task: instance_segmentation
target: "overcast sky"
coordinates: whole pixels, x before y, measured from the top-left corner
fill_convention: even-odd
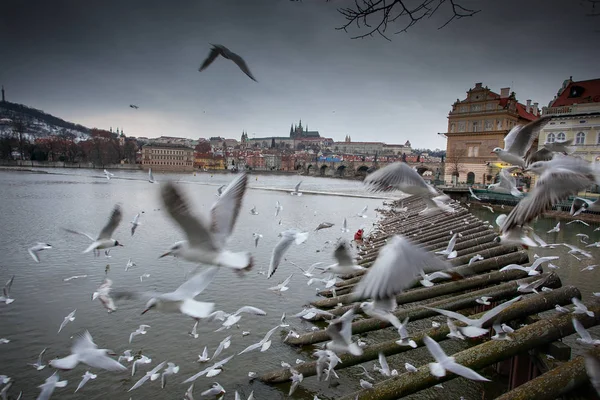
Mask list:
[[[4,0],[0,17],[0,83],[6,87],[7,100],[32,106],[67,120],[93,128],[123,127],[127,135],[155,137],[163,135],[195,138],[217,136],[239,139],[243,129],[251,136],[288,136],[291,123],[301,121],[324,136],[342,141],[347,134],[355,141],[412,142],[414,147],[445,148],[445,140],[436,134],[447,130],[447,115],[453,102],[479,81],[496,91],[509,85],[521,102],[531,99],[545,106],[568,76],[576,80],[600,78],[600,35],[597,31],[600,17],[585,17],[586,10],[575,0],[503,0],[457,1],[482,11],[475,16],[453,22],[441,30],[436,29],[451,15],[445,4],[432,19],[422,21],[406,33],[394,35],[403,22],[389,28],[391,43],[380,37],[352,40],[355,30],[348,33],[334,29],[345,22],[337,7],[354,5],[354,0],[304,0],[300,2],[285,0],[159,0],[98,1],[64,0]],[[202,73],[197,70],[210,50],[210,43],[222,44],[243,57],[259,83],[250,80],[230,61],[220,58]],[[139,110],[129,109],[129,104],[139,105]]]

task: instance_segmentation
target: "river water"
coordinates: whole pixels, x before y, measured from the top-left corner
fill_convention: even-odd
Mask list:
[[[376,208],[382,206],[383,198],[373,198],[358,181],[314,177],[251,175],[242,210],[228,248],[253,252],[256,267],[242,279],[228,270],[220,271],[213,283],[199,296],[199,300],[215,302],[215,309],[232,313],[243,305],[251,305],[267,311],[267,316],[243,316],[237,328],[215,333],[219,322],[199,324],[197,339],[189,336],[194,320],[181,315],[163,314],[152,311],[142,316],[145,300],[120,301],[117,312],[108,314],[98,301],[91,301],[90,296],[103,281],[107,264],[114,290],[152,291],[165,292],[175,290],[196,266],[173,258],[157,258],[174,242],[182,239],[182,233],[161,208],[159,186],[148,183],[145,174],[139,171],[113,171],[116,176],[108,182],[99,171],[50,169],[43,173],[0,171],[0,210],[2,221],[0,283],[15,275],[11,293],[15,303],[0,306],[0,338],[10,339],[9,343],[0,345],[0,373],[15,379],[11,394],[23,390],[25,399],[35,398],[39,392],[37,388],[53,371],[49,368],[37,372],[31,365],[42,349],[47,347],[46,360],[68,355],[72,336],[88,329],[98,346],[121,354],[124,350],[141,351],[153,360],[131,378],[131,370],[121,373],[93,370],[99,376],[74,395],[75,389],[87,367],[81,364],[72,371],[59,372],[60,378],[69,380],[67,388],[57,388],[53,398],[68,399],[82,398],[147,399],[181,399],[188,386],[180,382],[211,364],[194,363],[206,345],[210,357],[222,339],[231,334],[231,345],[217,359],[237,354],[215,378],[198,378],[195,387],[196,398],[216,380],[227,390],[226,400],[237,390],[246,398],[253,389],[256,399],[287,398],[288,384],[275,388],[247,379],[248,371],[260,373],[279,367],[282,360],[293,364],[297,358],[309,360],[311,352],[302,352],[281,343],[286,330],[276,333],[271,348],[263,354],[256,351],[237,356],[242,349],[260,340],[268,330],[277,325],[284,311],[292,328],[301,333],[313,326],[290,316],[314,298],[317,285],[307,286],[307,280],[289,261],[304,267],[319,261],[334,263],[332,243],[342,236],[349,240],[359,227],[369,231],[377,220]],[[199,215],[207,216],[219,186],[232,180],[231,174],[154,174],[157,180],[178,180]],[[61,226],[97,235],[116,203],[123,203],[124,219],[114,235],[125,246],[110,251],[110,258],[81,253],[88,245],[87,239],[65,233]],[[572,284],[580,287],[585,300],[596,290],[600,270],[579,272],[594,260],[576,261],[562,246],[555,249],[535,249],[540,256],[559,254],[562,258],[555,262],[564,285]],[[271,252],[278,240],[277,234],[290,227],[311,232],[307,243],[292,246],[275,275],[269,280],[257,272],[268,267]],[[310,377],[300,385],[292,398],[312,400],[314,392],[324,399],[359,389],[358,380],[344,371],[340,376],[340,386],[332,389]],[[577,224],[564,226],[559,234],[541,234],[556,224],[553,220],[540,220],[535,229],[548,243],[563,241],[579,245],[576,233],[588,233],[591,243],[600,236],[590,227]],[[161,389],[159,381],[149,382],[131,392],[127,392],[144,373],[162,361],[170,361],[180,366],[180,372],[169,379],[166,389]],[[433,389],[423,393],[424,399],[445,396],[475,398],[478,391],[459,385],[460,379],[445,384],[451,391]],[[39,241],[50,243],[54,248],[40,253],[41,263],[34,263],[26,249]],[[293,273],[290,290],[280,295],[267,290]],[[147,334],[136,336],[129,345],[129,335],[141,324],[151,325]],[[137,232],[131,237],[129,223],[138,212],[142,214]],[[77,318],[56,334],[64,317],[75,309]],[[288,194],[300,180],[306,193],[299,197]],[[495,216],[482,209],[472,209],[481,219],[493,221]],[[336,224],[333,228],[313,232],[317,225],[325,221]],[[255,249],[252,235],[253,231],[265,235]],[[275,204],[278,199],[285,209],[275,219]],[[346,216],[350,233],[342,234],[339,229]],[[355,217],[366,205],[368,218]],[[125,267],[130,257],[137,265],[126,271]],[[66,282],[62,280],[75,275],[88,276]],[[249,213],[254,205],[260,213],[255,216]],[[407,361],[420,365],[419,361],[403,358],[400,365]],[[249,336],[242,336],[242,331],[250,331]],[[141,274],[151,275],[140,281]],[[594,247],[591,254],[599,255]]]
[[[0,171],[0,210],[2,221],[0,280],[2,284],[15,274],[11,295],[15,303],[0,306],[0,338],[10,339],[9,343],[0,345],[0,375],[8,375],[15,380],[11,394],[23,390],[25,399],[35,398],[39,392],[37,388],[52,372],[50,367],[38,372],[31,366],[42,349],[48,347],[45,360],[68,355],[72,336],[87,328],[100,348],[108,348],[119,354],[126,350],[141,351],[153,360],[132,378],[131,374],[92,370],[99,377],[88,382],[79,393],[74,391],[87,367],[83,365],[58,374],[69,381],[67,388],[55,390],[54,397],[64,399],[109,397],[116,399],[161,399],[182,398],[189,385],[181,385],[182,381],[209,365],[194,363],[206,345],[211,356],[224,336],[232,335],[231,344],[217,359],[238,353],[247,346],[260,340],[268,330],[277,325],[284,311],[293,329],[303,332],[311,327],[290,316],[300,310],[302,305],[315,298],[317,285],[307,286],[307,280],[292,264],[284,261],[270,280],[257,272],[268,268],[271,253],[281,231],[292,228],[310,231],[309,239],[303,245],[292,245],[285,258],[303,267],[319,261],[334,263],[332,242],[343,236],[350,241],[356,230],[362,227],[368,232],[377,218],[376,208],[382,205],[382,199],[351,197],[357,195],[369,196],[359,181],[311,177],[252,175],[237,224],[228,247],[240,251],[252,251],[256,267],[243,279],[228,270],[220,271],[213,283],[199,296],[199,300],[215,302],[215,309],[232,313],[243,305],[251,305],[266,310],[267,316],[243,316],[238,328],[216,333],[219,322],[199,324],[197,340],[189,335],[194,321],[186,316],[151,312],[141,315],[146,299],[123,301],[116,312],[109,315],[98,301],[91,301],[91,295],[104,279],[107,264],[114,290],[169,292],[175,290],[195,266],[187,261],[157,257],[182,238],[182,233],[162,209],[158,185],[151,185],[141,171],[114,171],[115,177],[109,181],[97,170],[52,170],[42,173]],[[282,359],[293,364],[297,358],[309,359],[281,341],[280,334],[275,334],[271,348],[264,353],[252,352],[234,357],[218,377],[197,379],[195,387],[196,397],[214,381],[220,382],[227,391],[226,398],[232,398],[236,389],[247,396],[254,389],[256,399],[284,398],[284,391],[255,382],[249,384],[248,371],[261,373],[280,366]],[[219,186],[232,180],[232,174],[155,174],[156,180],[177,179],[192,202],[196,213],[207,216]],[[124,217],[114,236],[125,246],[110,251],[110,258],[81,253],[89,244],[86,238],[65,233],[61,226],[97,235],[116,203],[122,203]],[[126,393],[145,372],[162,361],[170,361],[180,366],[180,372],[170,379],[162,391],[159,382],[148,382],[132,392]],[[49,242],[54,248],[40,252],[41,263],[36,264],[26,250],[38,242]],[[293,273],[291,287],[282,296],[267,290]],[[151,325],[147,334],[136,336],[129,345],[129,335],[141,324]],[[307,384],[297,389],[296,398],[313,398],[304,388],[319,389],[317,384]],[[75,308],[77,318],[57,334],[61,321]],[[288,193],[302,179],[301,190],[322,193],[292,196]],[[131,237],[129,223],[139,211],[141,225]],[[335,227],[313,232],[320,222],[333,222]],[[258,232],[264,235],[255,249],[252,232]],[[346,216],[350,233],[341,234],[340,228]],[[275,204],[279,199],[284,210],[275,219]],[[368,218],[355,217],[366,205]],[[126,272],[125,267],[129,258],[137,264]],[[66,282],[62,280],[75,275],[88,276]],[[250,208],[257,206],[260,215],[251,215]],[[141,282],[141,274],[151,274]],[[251,331],[244,338],[241,331]]]

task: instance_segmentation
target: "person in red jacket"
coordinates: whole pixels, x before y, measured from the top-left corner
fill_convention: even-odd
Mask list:
[[[358,242],[362,241],[362,238],[364,230],[363,229],[359,229],[355,234],[354,237],[354,241],[358,241]]]

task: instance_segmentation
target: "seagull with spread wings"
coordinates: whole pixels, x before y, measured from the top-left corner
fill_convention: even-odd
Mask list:
[[[247,175],[243,173],[237,176],[227,187],[211,208],[211,219],[209,223],[192,214],[191,207],[175,185],[170,182],[163,185],[161,189],[162,198],[169,215],[180,227],[185,233],[187,240],[177,242],[171,246],[170,250],[160,256],[161,258],[171,254],[191,262],[231,268],[238,272],[250,270],[253,264],[253,260],[249,252],[231,252],[224,249],[228,239],[232,232],[240,211],[247,184]]]
[[[238,55],[234,53],[224,46],[216,44],[211,44],[212,48],[208,56],[203,63],[199,69],[200,72],[206,69],[219,55],[226,59],[233,61],[240,69],[243,72],[251,79],[256,82],[258,82],[254,77],[250,71],[245,61]]]
[[[551,117],[547,116],[544,116],[526,125],[518,125],[512,128],[511,130],[504,139],[504,149],[497,147],[493,149],[492,154],[496,154],[501,160],[512,165],[516,165],[521,167],[525,167],[525,158],[526,154],[539,134],[540,130],[550,121]]]
[[[107,224],[105,225],[96,238],[86,233],[63,228],[67,232],[84,236],[91,240],[92,244],[88,248],[83,251],[83,253],[87,253],[93,251],[99,255],[101,249],[109,249],[113,247],[124,246],[116,240],[111,237],[122,220],[122,212],[121,207],[118,203],[114,208]]]

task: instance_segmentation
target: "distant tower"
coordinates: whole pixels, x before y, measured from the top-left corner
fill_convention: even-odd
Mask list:
[[[2,87],[1,91],[2,95],[2,102],[3,102],[7,101],[5,99],[5,92],[3,84]]]

